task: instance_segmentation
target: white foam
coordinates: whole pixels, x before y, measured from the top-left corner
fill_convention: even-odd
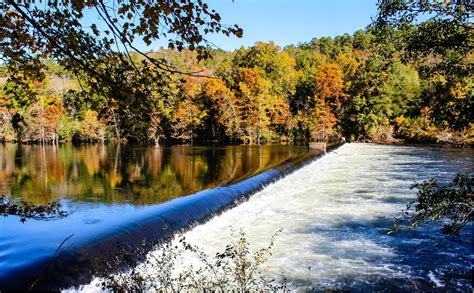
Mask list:
[[[438,287],[444,287],[444,283],[436,277],[436,275],[431,271],[429,271],[428,276],[433,283]]]

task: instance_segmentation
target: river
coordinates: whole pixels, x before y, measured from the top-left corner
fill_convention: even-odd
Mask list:
[[[287,277],[292,289],[323,288],[349,289],[353,291],[392,290],[430,290],[437,287],[467,291],[472,287],[472,272],[474,256],[472,246],[454,237],[446,237],[439,232],[439,225],[424,225],[417,231],[397,233],[392,236],[386,234],[393,222],[393,218],[416,194],[410,187],[413,183],[433,178],[447,184],[459,171],[473,171],[473,151],[436,147],[395,146],[368,144],[345,144],[334,151],[267,187],[253,196],[247,201],[184,234],[186,241],[199,247],[209,255],[224,251],[226,245],[233,241],[232,231],[243,231],[253,248],[266,247],[275,231],[283,229],[276,239],[272,257],[268,261],[269,277],[279,279],[282,273]],[[461,239],[473,239],[473,225],[465,228]],[[189,255],[181,265],[185,266],[195,262]]]
[[[130,248],[140,246],[142,242],[154,243],[171,230],[183,229],[196,222],[202,222],[216,212],[233,204],[236,200],[253,192],[281,175],[282,165],[290,168],[298,162],[303,162],[319,154],[303,146],[198,146],[180,145],[160,148],[126,145],[80,145],[63,144],[56,146],[0,144],[0,192],[7,195],[11,202],[27,201],[33,204],[43,204],[53,201],[59,201],[68,216],[47,221],[38,221],[30,219],[25,222],[14,216],[0,217],[0,290],[53,290],[89,281],[94,270],[99,270],[103,263],[102,259],[110,259],[118,249],[119,244]],[[35,288],[28,287],[34,283]]]
[[[70,214],[67,218],[45,222],[31,220],[21,224],[16,217],[0,218],[2,230],[0,237],[0,285],[8,289],[8,285],[26,283],[26,276],[32,281],[50,260],[59,243],[69,235],[74,235],[65,247],[64,269],[73,262],[75,271],[69,275],[59,269],[59,276],[69,284],[87,281],[89,263],[86,259],[105,253],[114,246],[117,239],[140,243],[142,237],[152,241],[161,235],[156,224],[166,223],[179,230],[191,223],[199,224],[184,234],[188,242],[199,247],[210,255],[223,250],[232,239],[232,230],[242,230],[253,247],[266,246],[275,231],[282,230],[276,239],[272,257],[268,261],[268,276],[279,278],[283,272],[293,290],[310,288],[335,288],[359,291],[390,289],[403,290],[438,287],[467,290],[472,284],[473,251],[471,245],[454,237],[446,237],[439,232],[439,225],[424,225],[418,230],[390,236],[386,233],[397,213],[416,195],[409,187],[414,183],[433,178],[447,184],[459,171],[473,171],[473,150],[423,146],[401,146],[366,144],[346,144],[315,160],[317,154],[309,154],[304,147],[174,147],[157,149],[136,147],[94,146],[73,147],[5,146],[0,149],[0,190],[16,198],[40,203],[58,199]],[[221,209],[243,195],[253,194],[249,199],[220,214]],[[277,181],[273,181],[290,171],[297,162],[307,162],[305,166]],[[472,239],[474,229],[469,225],[460,239]],[[195,261],[190,257],[183,259],[183,267]],[[81,288],[86,291],[97,289],[93,284]],[[217,211],[216,215],[203,224]]]

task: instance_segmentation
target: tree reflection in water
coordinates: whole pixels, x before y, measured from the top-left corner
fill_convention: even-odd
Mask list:
[[[152,204],[163,202],[177,197],[220,185],[240,180],[256,174],[290,159],[305,155],[308,149],[303,146],[241,146],[201,147],[182,145],[156,148],[119,145],[89,145],[75,146],[68,144],[56,146],[24,145],[6,144],[0,146],[0,192],[35,204],[42,204],[62,199],[85,202]]]

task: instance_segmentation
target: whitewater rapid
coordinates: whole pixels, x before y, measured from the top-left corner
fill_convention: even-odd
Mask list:
[[[269,276],[278,278],[283,272],[294,289],[310,286],[336,288],[363,288],[368,284],[373,284],[383,279],[407,279],[417,277],[429,279],[438,278],[444,274],[443,265],[466,266],[474,260],[472,250],[463,253],[463,257],[445,255],[456,252],[448,242],[442,256],[432,249],[423,249],[442,240],[442,235],[437,234],[437,227],[425,227],[408,235],[390,236],[386,233],[393,222],[393,218],[416,194],[410,187],[413,183],[433,178],[447,182],[459,171],[472,171],[473,157],[469,155],[446,152],[439,148],[430,148],[365,144],[346,144],[299,170],[268,186],[241,204],[184,233],[186,241],[197,246],[210,255],[223,250],[232,240],[232,230],[243,230],[252,247],[265,247],[276,230],[282,229],[272,250],[273,256],[268,260]],[[194,261],[185,259],[184,264]]]

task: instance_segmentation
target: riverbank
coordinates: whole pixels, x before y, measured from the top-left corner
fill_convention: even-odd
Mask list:
[[[425,134],[421,136],[412,136],[408,137],[404,136],[394,136],[396,137],[388,136],[378,137],[370,139],[362,139],[356,140],[356,142],[363,143],[392,144],[390,145],[434,145],[455,147],[464,148],[470,148],[474,147],[474,128],[470,132],[466,131],[462,132],[455,132],[449,131],[437,132],[429,134]]]
[[[455,131],[449,128],[437,127],[433,125],[426,119],[416,119],[400,118],[396,120],[395,125],[384,135],[375,135],[373,141],[375,142],[401,144],[430,144],[447,145],[457,147],[472,147],[474,144],[474,126],[471,122],[470,126],[462,130]]]
[[[474,129],[470,132],[452,132],[448,131],[436,133],[430,135],[406,137],[402,136],[383,136],[371,138],[362,138],[353,140],[347,142],[385,144],[402,145],[434,145],[458,147],[466,147],[470,148],[474,147]],[[193,144],[186,144],[180,143],[175,140],[164,140],[158,145],[151,143],[133,143],[122,140],[110,139],[108,140],[77,140],[49,141],[45,142],[37,141],[28,141],[6,140],[0,141],[0,143],[7,144],[36,145],[52,145],[71,144],[76,146],[87,145],[117,144],[139,146],[153,146],[158,147],[162,146],[166,147],[183,145],[194,146],[222,146],[226,145],[241,146],[256,146],[279,145],[292,145],[299,146],[310,144],[306,140],[289,141],[277,141],[268,143],[254,144],[229,143],[217,141],[197,141]],[[326,142],[329,146],[344,141],[344,139],[338,141]]]

